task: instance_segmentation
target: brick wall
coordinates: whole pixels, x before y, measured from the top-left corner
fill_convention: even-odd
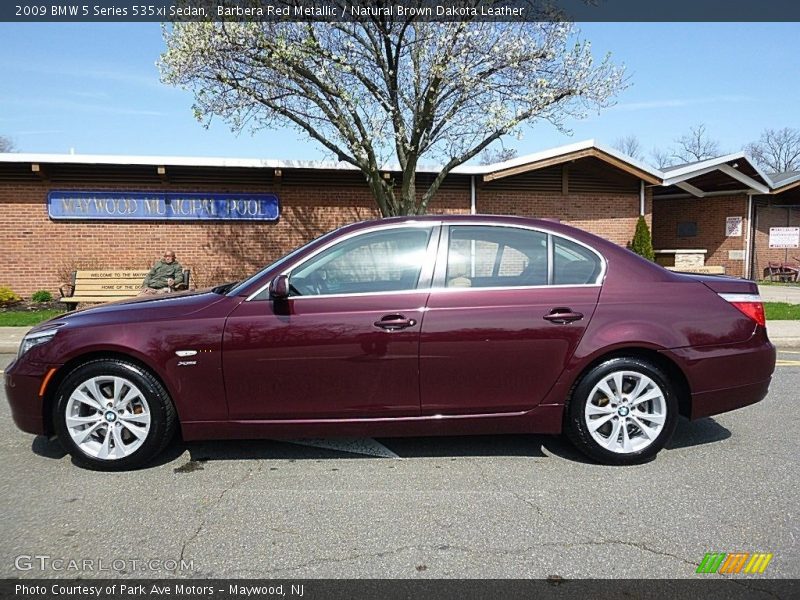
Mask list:
[[[743,251],[745,247],[749,225],[747,211],[748,206],[747,195],[740,194],[731,196],[718,196],[706,198],[671,199],[655,199],[653,206],[653,241],[655,249],[707,249],[705,264],[709,266],[724,266],[728,275],[745,276],[745,261],[729,259],[729,251]],[[729,215],[743,217],[742,237],[726,237],[726,219]],[[678,223],[693,222],[697,224],[697,235],[692,237],[678,237]]]
[[[572,193],[567,195],[515,190],[494,190],[487,188],[479,191],[477,198],[478,212],[493,214],[507,214],[543,218],[557,218],[566,224],[571,225],[601,236],[621,245],[626,245],[632,240],[639,214],[640,204],[639,193],[620,193],[610,194]],[[645,216],[648,226],[652,228],[652,194],[648,191],[646,195]]]

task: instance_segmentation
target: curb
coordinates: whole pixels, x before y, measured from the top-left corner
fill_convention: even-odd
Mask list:
[[[777,347],[778,351],[785,350],[795,350],[800,349],[800,338],[781,338],[776,340],[774,339],[769,340]]]

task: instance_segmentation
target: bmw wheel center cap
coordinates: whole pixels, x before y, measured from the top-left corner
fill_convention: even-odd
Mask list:
[[[106,412],[104,416],[105,418],[108,422],[112,422],[116,421],[117,416],[115,412],[110,410]]]
[[[623,406],[618,409],[619,416],[625,417],[629,415],[630,410],[627,406]]]

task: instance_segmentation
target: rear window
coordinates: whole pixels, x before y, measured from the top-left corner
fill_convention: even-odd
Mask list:
[[[554,234],[517,227],[481,225],[467,226],[450,226],[449,233],[445,287],[526,287],[548,285],[580,285],[595,284],[602,271],[602,261],[595,252],[580,244]],[[548,237],[552,244],[552,258],[548,244]]]
[[[569,240],[553,235],[553,256],[554,260],[553,275],[553,284],[570,285],[588,284],[595,283],[602,270],[602,265],[598,256],[587,248]]]

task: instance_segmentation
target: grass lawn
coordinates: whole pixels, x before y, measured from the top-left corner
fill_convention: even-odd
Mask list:
[[[765,302],[764,307],[767,320],[800,320],[800,305],[780,302]]]
[[[0,312],[0,327],[25,326],[32,326],[65,312],[64,310],[54,309],[42,309],[40,310],[10,311]]]
[[[800,282],[775,282],[767,280],[760,280],[756,282],[760,286],[773,286],[790,287],[795,288],[800,287]]]

